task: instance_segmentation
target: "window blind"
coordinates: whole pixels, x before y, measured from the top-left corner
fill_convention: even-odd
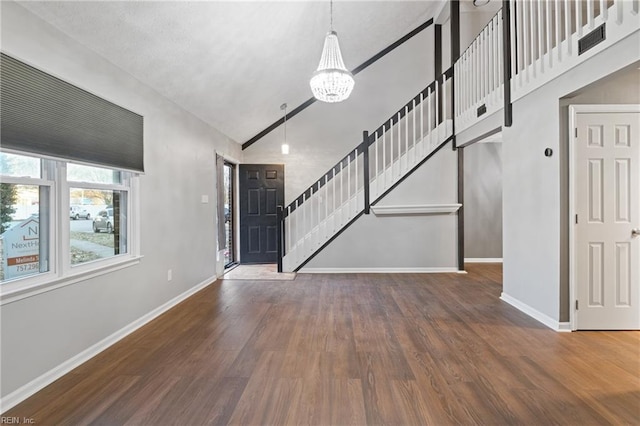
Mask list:
[[[0,141],[3,147],[30,153],[138,172],[144,172],[143,143],[143,117],[2,53],[0,60]]]

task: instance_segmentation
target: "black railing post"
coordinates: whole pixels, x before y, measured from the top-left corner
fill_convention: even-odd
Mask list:
[[[363,141],[361,145],[361,148],[363,152],[363,174],[364,196],[364,214],[370,214],[370,189],[369,156],[369,135],[368,131],[363,131]]]
[[[442,29],[441,25],[437,24],[434,27],[434,76],[435,76],[434,80],[438,81],[439,78],[442,73]],[[443,122],[443,113],[442,109],[443,103],[443,97],[439,96],[437,100],[437,106],[439,121],[436,125],[437,125]]]
[[[513,118],[512,117],[511,88],[511,79],[512,75],[511,62],[511,51],[510,4],[509,0],[503,0],[502,4],[503,34],[503,71],[504,101],[504,127],[511,127]]]
[[[284,231],[285,227],[283,225],[284,216],[283,211],[283,206],[279,205],[277,207],[277,230],[276,228],[277,236],[277,272],[281,273],[283,271],[284,239]]]
[[[456,132],[455,113],[455,96],[456,94],[455,89],[456,79],[457,77],[453,71],[455,63],[457,62],[460,56],[460,5],[458,0],[452,0],[450,3],[450,45],[451,67],[452,71],[451,82],[451,100],[452,122],[452,133],[454,137],[453,139],[452,146],[453,150],[456,150],[457,146],[457,142],[455,136]]]

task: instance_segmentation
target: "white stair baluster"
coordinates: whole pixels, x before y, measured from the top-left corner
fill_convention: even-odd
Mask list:
[[[350,153],[347,157],[347,212],[347,222],[351,217],[351,155]]]
[[[407,105],[405,108],[405,114],[404,118],[405,126],[405,154],[406,160],[405,158],[406,169],[404,170],[409,170],[410,166],[409,165],[409,110]]]
[[[420,94],[420,140],[421,154],[423,157],[425,149],[424,142],[424,107],[423,109],[424,103],[424,95],[422,91]]]
[[[398,112],[397,117],[397,151],[398,157],[397,162],[398,166],[397,171],[398,169],[398,174],[396,175],[400,176],[402,172],[402,164],[401,158],[402,160],[401,151],[401,117],[400,112]]]

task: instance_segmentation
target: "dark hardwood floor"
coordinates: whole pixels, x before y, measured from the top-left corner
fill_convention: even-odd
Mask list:
[[[640,332],[554,332],[498,299],[501,291],[501,267],[497,265],[469,265],[469,274],[402,274],[298,275],[294,281],[218,281],[4,414],[31,418],[39,425],[95,424],[100,425],[182,425],[231,424],[260,425],[301,424],[328,425],[364,424],[427,425],[470,424],[577,425],[640,424]]]

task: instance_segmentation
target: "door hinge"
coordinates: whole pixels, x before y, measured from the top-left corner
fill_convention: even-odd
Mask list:
[[[579,308],[579,304],[577,299],[576,298],[575,305],[575,310],[578,310]]]
[[[575,130],[574,133],[576,139],[578,136],[578,128],[573,129]]]
[[[575,217],[575,224],[578,224],[578,214],[576,214]]]

